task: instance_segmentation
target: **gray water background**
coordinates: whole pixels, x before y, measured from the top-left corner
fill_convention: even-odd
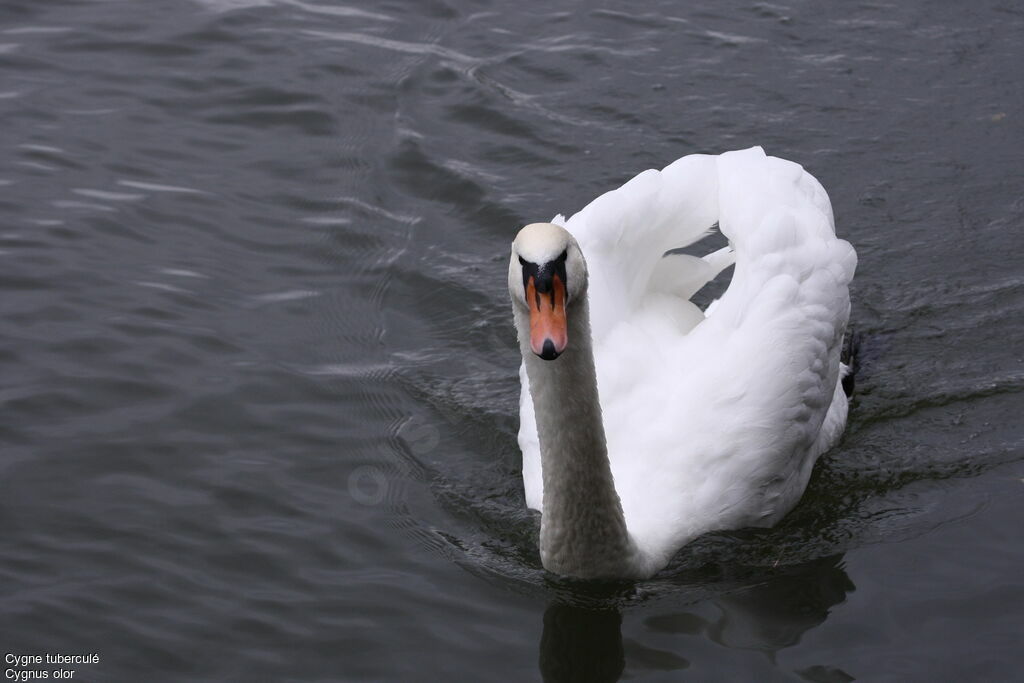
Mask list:
[[[5,653],[100,654],[100,664],[78,667],[79,681],[567,680],[840,681],[1020,681],[1024,602],[1022,415],[1024,315],[1024,7],[1018,2],[620,2],[608,4],[426,0],[346,4],[312,0],[4,0],[0,7],[0,648]],[[839,231],[860,253],[851,320],[863,337],[857,390],[846,438],[821,461],[801,505],[774,530],[710,535],[682,551],[667,571],[640,585],[583,586],[544,574],[536,552],[536,518],[524,509],[516,444],[518,359],[504,283],[508,244],[520,224],[574,211],[638,172],[695,152],[713,153],[755,145],[804,165],[830,191]]]

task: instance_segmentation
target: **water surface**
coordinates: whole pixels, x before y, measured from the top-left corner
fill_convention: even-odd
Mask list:
[[[1022,429],[1024,290],[1024,11],[1013,1],[876,3],[632,2],[607,7],[449,0],[341,4],[322,0],[4,1],[0,22],[0,649],[14,653],[100,654],[100,664],[81,666],[75,680],[617,680],[1009,680],[1019,677],[1019,636],[1024,626]],[[537,519],[524,508],[516,443],[518,358],[504,284],[508,245],[519,225],[574,211],[636,173],[694,153],[754,146],[802,163],[831,193],[839,231],[860,253],[851,320],[862,335],[861,366],[848,434],[819,464],[802,504],[774,530],[710,535],[685,550],[656,579],[638,584],[584,586],[543,573],[536,550]]]

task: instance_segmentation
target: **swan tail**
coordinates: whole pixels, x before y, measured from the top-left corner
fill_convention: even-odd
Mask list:
[[[841,371],[841,379],[843,390],[847,398],[852,397],[855,387],[855,379],[859,366],[859,351],[861,335],[853,329],[848,329],[847,333],[844,338],[842,350],[840,355]]]

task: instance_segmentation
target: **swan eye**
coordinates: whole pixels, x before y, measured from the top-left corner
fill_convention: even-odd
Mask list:
[[[557,257],[556,261],[566,262],[567,258],[567,249],[566,249]]]
[[[519,255],[518,260],[521,266],[525,266],[526,265],[526,261],[520,256]]]

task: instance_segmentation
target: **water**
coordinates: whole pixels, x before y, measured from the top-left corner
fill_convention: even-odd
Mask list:
[[[0,646],[6,654],[99,654],[100,663],[74,666],[79,681],[582,680],[1009,680],[1019,677],[1019,636],[1024,626],[1022,408],[1024,201],[1024,13],[1014,1],[876,3],[635,2],[596,11],[584,3],[502,5],[471,0],[335,4],[324,0],[4,1],[0,15]],[[844,442],[821,461],[802,504],[775,530],[711,535],[688,547],[658,578],[638,584],[585,586],[544,574],[536,552],[536,519],[524,509],[516,445],[518,364],[504,283],[508,244],[519,225],[574,210],[639,171],[693,153],[753,146],[802,163],[830,190],[840,231],[860,252],[852,319],[863,338],[857,398]]]

